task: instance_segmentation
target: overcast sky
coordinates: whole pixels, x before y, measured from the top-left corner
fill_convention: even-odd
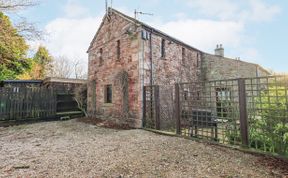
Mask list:
[[[192,46],[209,53],[214,53],[215,44],[223,44],[225,49],[225,56],[233,58],[240,57],[242,60],[257,63],[267,68],[280,72],[287,72],[288,67],[288,1],[286,0],[219,0],[122,0],[113,0],[113,8],[132,16],[135,8],[139,11],[155,14],[152,16],[139,16],[141,20],[187,43]],[[93,37],[97,30],[105,12],[105,0],[42,0],[40,5],[33,7],[21,12],[20,15],[26,17],[29,21],[36,22],[39,27],[46,31],[47,35],[45,41],[30,42],[31,46],[36,47],[40,44],[46,45],[53,56],[64,56],[81,59],[83,64],[87,64],[87,56],[86,51]]]

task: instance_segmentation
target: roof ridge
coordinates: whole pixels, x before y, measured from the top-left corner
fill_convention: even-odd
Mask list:
[[[155,33],[155,32],[159,34],[168,38],[170,38],[170,40],[185,46],[189,48],[193,49],[197,51],[205,53],[205,52],[202,51],[184,42],[169,35],[164,32],[153,27],[145,23],[127,15],[111,7],[108,8],[108,12],[111,11],[117,13],[117,14],[122,16],[130,21],[135,22],[133,23],[137,23],[141,25],[145,28],[147,28],[151,30]]]

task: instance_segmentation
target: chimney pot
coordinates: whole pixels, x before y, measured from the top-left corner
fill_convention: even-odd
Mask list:
[[[217,43],[215,51],[215,55],[218,56],[224,57],[224,49],[222,44],[218,45]]]

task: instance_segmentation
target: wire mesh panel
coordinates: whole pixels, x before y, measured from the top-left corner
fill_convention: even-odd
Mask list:
[[[273,152],[288,155],[288,88],[288,77],[282,76],[275,76],[273,77],[256,78],[246,79],[245,81],[246,85],[248,109],[249,127],[249,146],[254,148],[269,152]]]
[[[143,108],[144,112],[144,127],[147,128],[156,129],[156,125],[155,108],[155,98],[154,100],[155,87],[153,86],[145,86],[144,89],[144,97],[143,95],[144,104]]]
[[[183,83],[177,84],[173,86],[167,85],[145,87],[144,106],[145,123],[145,127],[148,128],[173,132],[188,137],[195,137],[218,142],[218,143],[234,145],[242,145],[264,151],[288,155],[288,76],[270,76],[266,77],[212,81],[205,82]]]
[[[159,88],[159,115],[160,129],[164,131],[166,131],[175,132],[176,130],[174,110],[174,85],[160,85]]]
[[[180,84],[181,125],[181,134],[187,136],[202,138],[217,141],[221,143],[241,144],[240,130],[239,111],[238,80],[227,80],[225,81],[204,82]]]

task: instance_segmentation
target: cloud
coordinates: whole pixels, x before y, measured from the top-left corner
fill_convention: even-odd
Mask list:
[[[44,28],[44,30],[47,35],[45,40],[39,41],[29,41],[30,46],[35,53],[39,45],[44,45],[55,58],[62,56],[66,57],[67,59],[71,60],[71,63],[80,60],[83,67],[87,72],[88,56],[86,52],[102,20],[102,16],[88,16],[89,10],[77,4],[73,1],[69,1],[63,9],[64,16],[55,19],[47,23],[47,24]]]
[[[49,39],[46,43],[46,45],[53,55],[64,55],[71,59],[76,57],[87,60],[87,56],[86,52],[92,39],[96,32],[101,22],[102,17],[87,17],[85,18],[80,18],[76,19],[70,18],[59,18],[52,21],[46,25],[45,30],[49,35]]]
[[[155,27],[159,27],[163,31],[199,49],[204,50],[209,50],[214,49],[216,44],[222,43],[228,46],[234,47],[239,46],[243,38],[244,38],[242,34],[244,29],[244,25],[240,22],[226,21],[200,20],[195,20],[187,19],[185,20],[181,20],[171,21],[166,23],[160,24],[154,24]]]
[[[65,15],[72,18],[84,16],[89,14],[89,10],[87,8],[83,7],[79,4],[71,0],[69,1],[68,2],[64,8]]]
[[[281,8],[278,6],[273,4],[269,4],[262,0],[245,0],[241,1],[231,0],[219,0],[215,1],[207,0],[186,0],[187,4],[196,12],[207,17],[216,19],[225,20],[239,20],[247,22],[250,21],[259,22],[268,21],[272,19],[281,12]]]
[[[59,18],[54,20],[50,22],[46,25],[45,30],[48,34],[48,40],[43,41],[31,42],[30,45],[36,51],[39,45],[43,44],[56,59],[62,56],[70,60],[72,66],[76,61],[80,61],[80,65],[84,73],[87,72],[88,66],[88,56],[86,52],[101,22],[102,17],[87,17],[85,18],[76,18],[78,19],[70,18]]]
[[[248,24],[257,22],[258,23],[271,21],[281,12],[281,8],[277,5],[273,3],[269,3],[262,0],[245,0],[241,1],[235,0],[219,0],[215,1],[207,0],[185,0],[187,4],[199,18],[190,19],[186,16],[182,16],[176,20],[165,23],[158,23],[163,31],[165,31],[170,34],[199,49],[213,53],[216,44],[222,43],[224,44],[226,56],[239,56],[245,60],[246,59],[252,62],[261,62],[261,56],[257,49],[253,44],[255,39],[246,31]]]
[[[216,17],[222,19],[230,19],[235,16],[235,12],[236,12],[239,10],[237,4],[230,0],[218,0],[214,1],[208,0],[187,0],[188,5],[199,12],[200,14],[211,17]]]
[[[268,4],[263,2],[264,1],[258,0],[251,0],[249,1],[251,9],[248,19],[249,17],[251,20],[258,21],[269,21],[271,20],[277,15],[281,12],[281,8],[279,6],[275,5]]]
[[[241,59],[243,57],[247,57],[245,58],[243,59],[245,60],[249,60],[249,62],[252,62],[257,63],[261,62],[261,58],[262,58],[257,49],[252,47],[248,48],[242,47],[244,48],[242,48],[239,50],[242,56],[241,55]]]
[[[40,44],[41,44],[47,47],[50,53],[55,57],[64,56],[71,60],[80,59],[86,66],[88,62],[88,56],[86,52],[88,48],[102,21],[103,16],[104,12],[98,13],[102,15],[94,16],[88,16],[89,11],[88,9],[78,4],[73,1],[69,1],[63,9],[65,13],[63,17],[60,17],[48,22],[44,29],[47,34],[47,39],[43,41],[33,41],[29,43],[31,47],[35,52]],[[120,7],[116,9],[121,9],[125,12],[130,12],[124,7]]]
[[[247,22],[255,21],[259,22],[268,21],[274,18],[281,10],[278,6],[265,3],[261,0],[245,0],[241,1],[231,0],[219,0],[215,1],[207,0],[185,0],[192,9],[201,14],[200,18],[189,18],[187,14],[181,13],[175,14],[176,20],[164,21],[155,17],[153,22],[148,22],[153,26],[201,50],[212,53],[216,44],[220,43],[224,44],[226,54],[232,56],[239,56],[245,59],[249,58],[255,61],[260,55],[256,48],[251,45],[252,41],[251,36],[247,36],[246,31]],[[63,9],[64,15],[51,21],[45,26],[45,30],[49,35],[47,41],[30,42],[31,46],[36,50],[39,44],[45,45],[53,56],[65,56],[73,60],[76,58],[81,60],[83,64],[87,65],[88,61],[88,57],[86,51],[102,20],[104,12],[98,16],[89,16],[89,10],[70,0]],[[115,8],[133,17],[133,12],[128,10],[125,6]],[[160,0],[152,0],[156,2]]]

